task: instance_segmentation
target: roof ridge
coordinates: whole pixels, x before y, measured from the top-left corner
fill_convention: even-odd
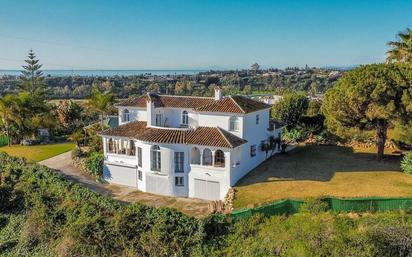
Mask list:
[[[172,95],[162,94],[158,94],[158,96],[162,96],[173,97],[183,97],[198,98],[209,99],[213,99],[213,97],[197,96],[193,96],[177,95]]]
[[[224,138],[225,140],[230,146],[231,147],[233,148],[233,144],[228,140],[226,136],[223,132],[222,130],[224,129],[222,129],[218,126],[216,127],[220,133]]]
[[[234,100],[232,96],[229,96],[229,97],[240,109],[244,114],[246,113],[244,109]]]

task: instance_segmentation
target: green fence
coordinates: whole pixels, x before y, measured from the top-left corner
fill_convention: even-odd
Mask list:
[[[8,137],[4,135],[1,135],[0,138],[0,146],[3,146],[8,144]]]
[[[339,212],[374,212],[379,211],[404,210],[412,210],[412,198],[380,198],[376,197],[366,198],[348,198],[342,199],[331,197],[322,198],[322,200],[328,203],[329,210]],[[254,208],[237,210],[232,212],[231,216],[236,219],[245,218],[258,213],[268,216],[277,215],[290,215],[299,212],[299,208],[303,201],[299,200],[284,200],[276,202],[270,204]]]

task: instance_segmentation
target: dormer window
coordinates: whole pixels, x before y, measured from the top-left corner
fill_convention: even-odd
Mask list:
[[[122,119],[123,122],[128,122],[130,121],[130,117],[129,110],[125,109],[123,112]]]
[[[234,116],[230,118],[230,123],[229,130],[232,131],[239,131],[239,124],[240,122],[238,117]]]
[[[182,127],[187,127],[188,125],[188,113],[187,111],[183,111],[182,114],[182,119],[181,123]]]

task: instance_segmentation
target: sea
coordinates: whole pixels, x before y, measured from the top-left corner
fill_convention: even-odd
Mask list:
[[[41,70],[45,76],[59,77],[66,76],[122,76],[145,75],[155,75],[159,76],[174,75],[194,75],[200,72],[206,71],[207,70],[193,69],[169,70],[148,70],[150,69],[144,70],[70,70],[67,69],[63,70]],[[14,76],[18,76],[22,74],[20,70],[0,70],[0,76],[9,75]]]

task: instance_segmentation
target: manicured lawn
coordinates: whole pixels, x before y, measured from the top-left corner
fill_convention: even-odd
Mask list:
[[[253,207],[265,203],[287,198],[302,199],[309,197],[324,196],[351,197],[380,196],[386,197],[405,196],[412,197],[412,177],[401,172],[399,167],[400,157],[391,155],[380,163],[375,160],[374,149],[361,149],[355,150],[351,148],[326,146],[299,146],[287,154],[275,156],[258,167],[241,180],[235,187],[237,192],[234,204],[235,208]]]
[[[23,157],[31,161],[36,161],[36,162],[44,160],[60,154],[74,149],[75,145],[72,143],[58,143],[60,144],[37,145],[32,146],[28,146],[14,145],[10,147],[6,146],[0,147],[0,151],[6,152],[10,155],[14,156]]]

